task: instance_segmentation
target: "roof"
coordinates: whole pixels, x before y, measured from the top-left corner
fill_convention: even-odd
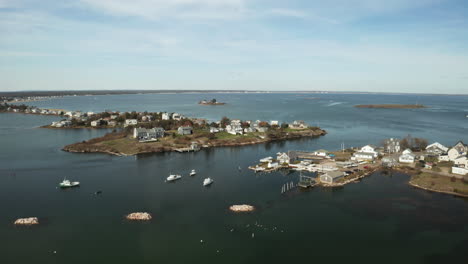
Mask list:
[[[375,154],[376,153],[368,152],[357,152],[354,154],[365,155],[369,155],[374,156]]]
[[[336,178],[344,176],[343,172],[339,171],[331,171],[324,174],[325,175],[326,175],[334,179],[335,178]]]

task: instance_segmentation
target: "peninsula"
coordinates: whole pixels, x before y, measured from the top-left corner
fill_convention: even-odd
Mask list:
[[[367,105],[356,105],[353,107],[362,108],[374,108],[393,109],[409,109],[426,108],[426,106],[419,104],[371,104]]]
[[[119,127],[104,136],[65,146],[62,150],[70,152],[93,153],[106,153],[114,155],[133,155],[145,153],[151,153],[175,151],[180,152],[188,152],[197,151],[203,148],[229,146],[238,146],[264,143],[268,142],[326,135],[326,131],[319,128],[309,126],[302,121],[295,121],[290,124],[284,123],[280,125],[278,121],[242,121],[238,119],[231,120],[224,116],[220,121],[208,123],[205,119],[188,118],[176,113],[169,114],[165,113],[146,113],[127,112],[117,114],[117,125],[123,124],[123,128]],[[97,115],[102,116],[102,112]]]

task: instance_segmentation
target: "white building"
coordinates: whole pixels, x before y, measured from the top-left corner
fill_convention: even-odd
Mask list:
[[[279,164],[289,164],[290,162],[290,158],[288,154],[286,153],[278,152],[277,155],[277,160]]]
[[[95,121],[91,121],[91,125],[92,127],[96,127],[100,125],[101,124],[101,120],[93,120]]]
[[[437,142],[431,144],[426,147],[426,152],[432,154],[436,155],[440,155],[447,152],[448,150],[448,148],[441,144]]]
[[[386,139],[384,143],[384,151],[388,153],[396,153],[400,152],[401,148],[400,147],[400,142],[398,139],[390,138],[391,139]]]
[[[141,139],[154,139],[164,137],[164,129],[160,127],[156,127],[156,128],[149,129],[141,128],[134,128],[133,135],[134,138]]]
[[[184,117],[182,115],[177,113],[173,113],[172,115],[172,119],[175,120],[179,121]]]
[[[318,149],[320,150],[316,150],[312,153],[316,156],[323,157],[329,156],[328,155],[329,152],[328,151],[323,149]]]
[[[219,129],[215,127],[210,127],[210,133],[218,133],[219,131]]]
[[[371,145],[367,145],[363,147],[359,150],[360,151],[354,153],[351,159],[353,160],[362,161],[372,161],[376,158],[378,157],[378,152],[375,151],[375,147]]]
[[[415,156],[410,149],[405,149],[407,150],[403,151],[402,155],[399,156],[399,162],[402,163],[414,163],[415,159]]]
[[[271,126],[279,126],[279,121],[275,120],[271,120],[270,123]]]
[[[162,120],[169,120],[170,118],[169,114],[165,112],[163,113],[162,114]]]
[[[124,125],[125,127],[133,125],[137,125],[138,123],[137,119],[126,119],[125,121],[125,125]]]
[[[463,176],[468,174],[468,168],[458,167],[452,167],[452,173],[454,174],[463,175]]]

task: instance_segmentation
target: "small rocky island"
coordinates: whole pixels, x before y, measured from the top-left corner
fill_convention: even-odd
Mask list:
[[[39,221],[37,217],[29,217],[27,218],[20,218],[16,220],[15,219],[14,225],[27,226],[34,225],[38,225],[39,223]]]
[[[233,205],[228,208],[233,212],[251,212],[255,210],[255,207],[250,205],[245,204],[241,205]]]
[[[277,121],[255,121],[223,118],[219,121],[210,123],[203,119],[189,118],[172,114],[168,120],[159,115],[154,119],[143,118],[153,114],[145,113],[137,113],[131,123],[125,122],[125,127],[114,131],[103,136],[65,146],[63,151],[83,153],[105,153],[121,156],[172,151],[181,152],[194,152],[203,148],[229,146],[238,146],[309,137],[316,137],[325,135],[326,131],[316,127],[309,126],[303,121],[295,121],[290,124],[285,123],[281,124]]]
[[[426,106],[419,104],[370,104],[366,105],[356,105],[353,107],[360,108],[373,108],[392,109],[411,109],[426,108]]]
[[[219,102],[215,99],[211,99],[213,100],[203,100],[198,103],[201,105],[225,105],[225,103],[221,102]]]
[[[152,219],[152,217],[149,213],[145,212],[133,212],[135,213],[128,214],[126,217],[127,220],[138,221],[148,221]]]

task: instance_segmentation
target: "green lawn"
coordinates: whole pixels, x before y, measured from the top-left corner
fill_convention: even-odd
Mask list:
[[[441,191],[445,191],[459,193],[468,195],[468,183],[463,181],[462,179],[452,179],[451,177],[443,176],[438,175],[425,172],[422,172],[421,174],[413,176],[411,179],[411,182],[423,187]]]

